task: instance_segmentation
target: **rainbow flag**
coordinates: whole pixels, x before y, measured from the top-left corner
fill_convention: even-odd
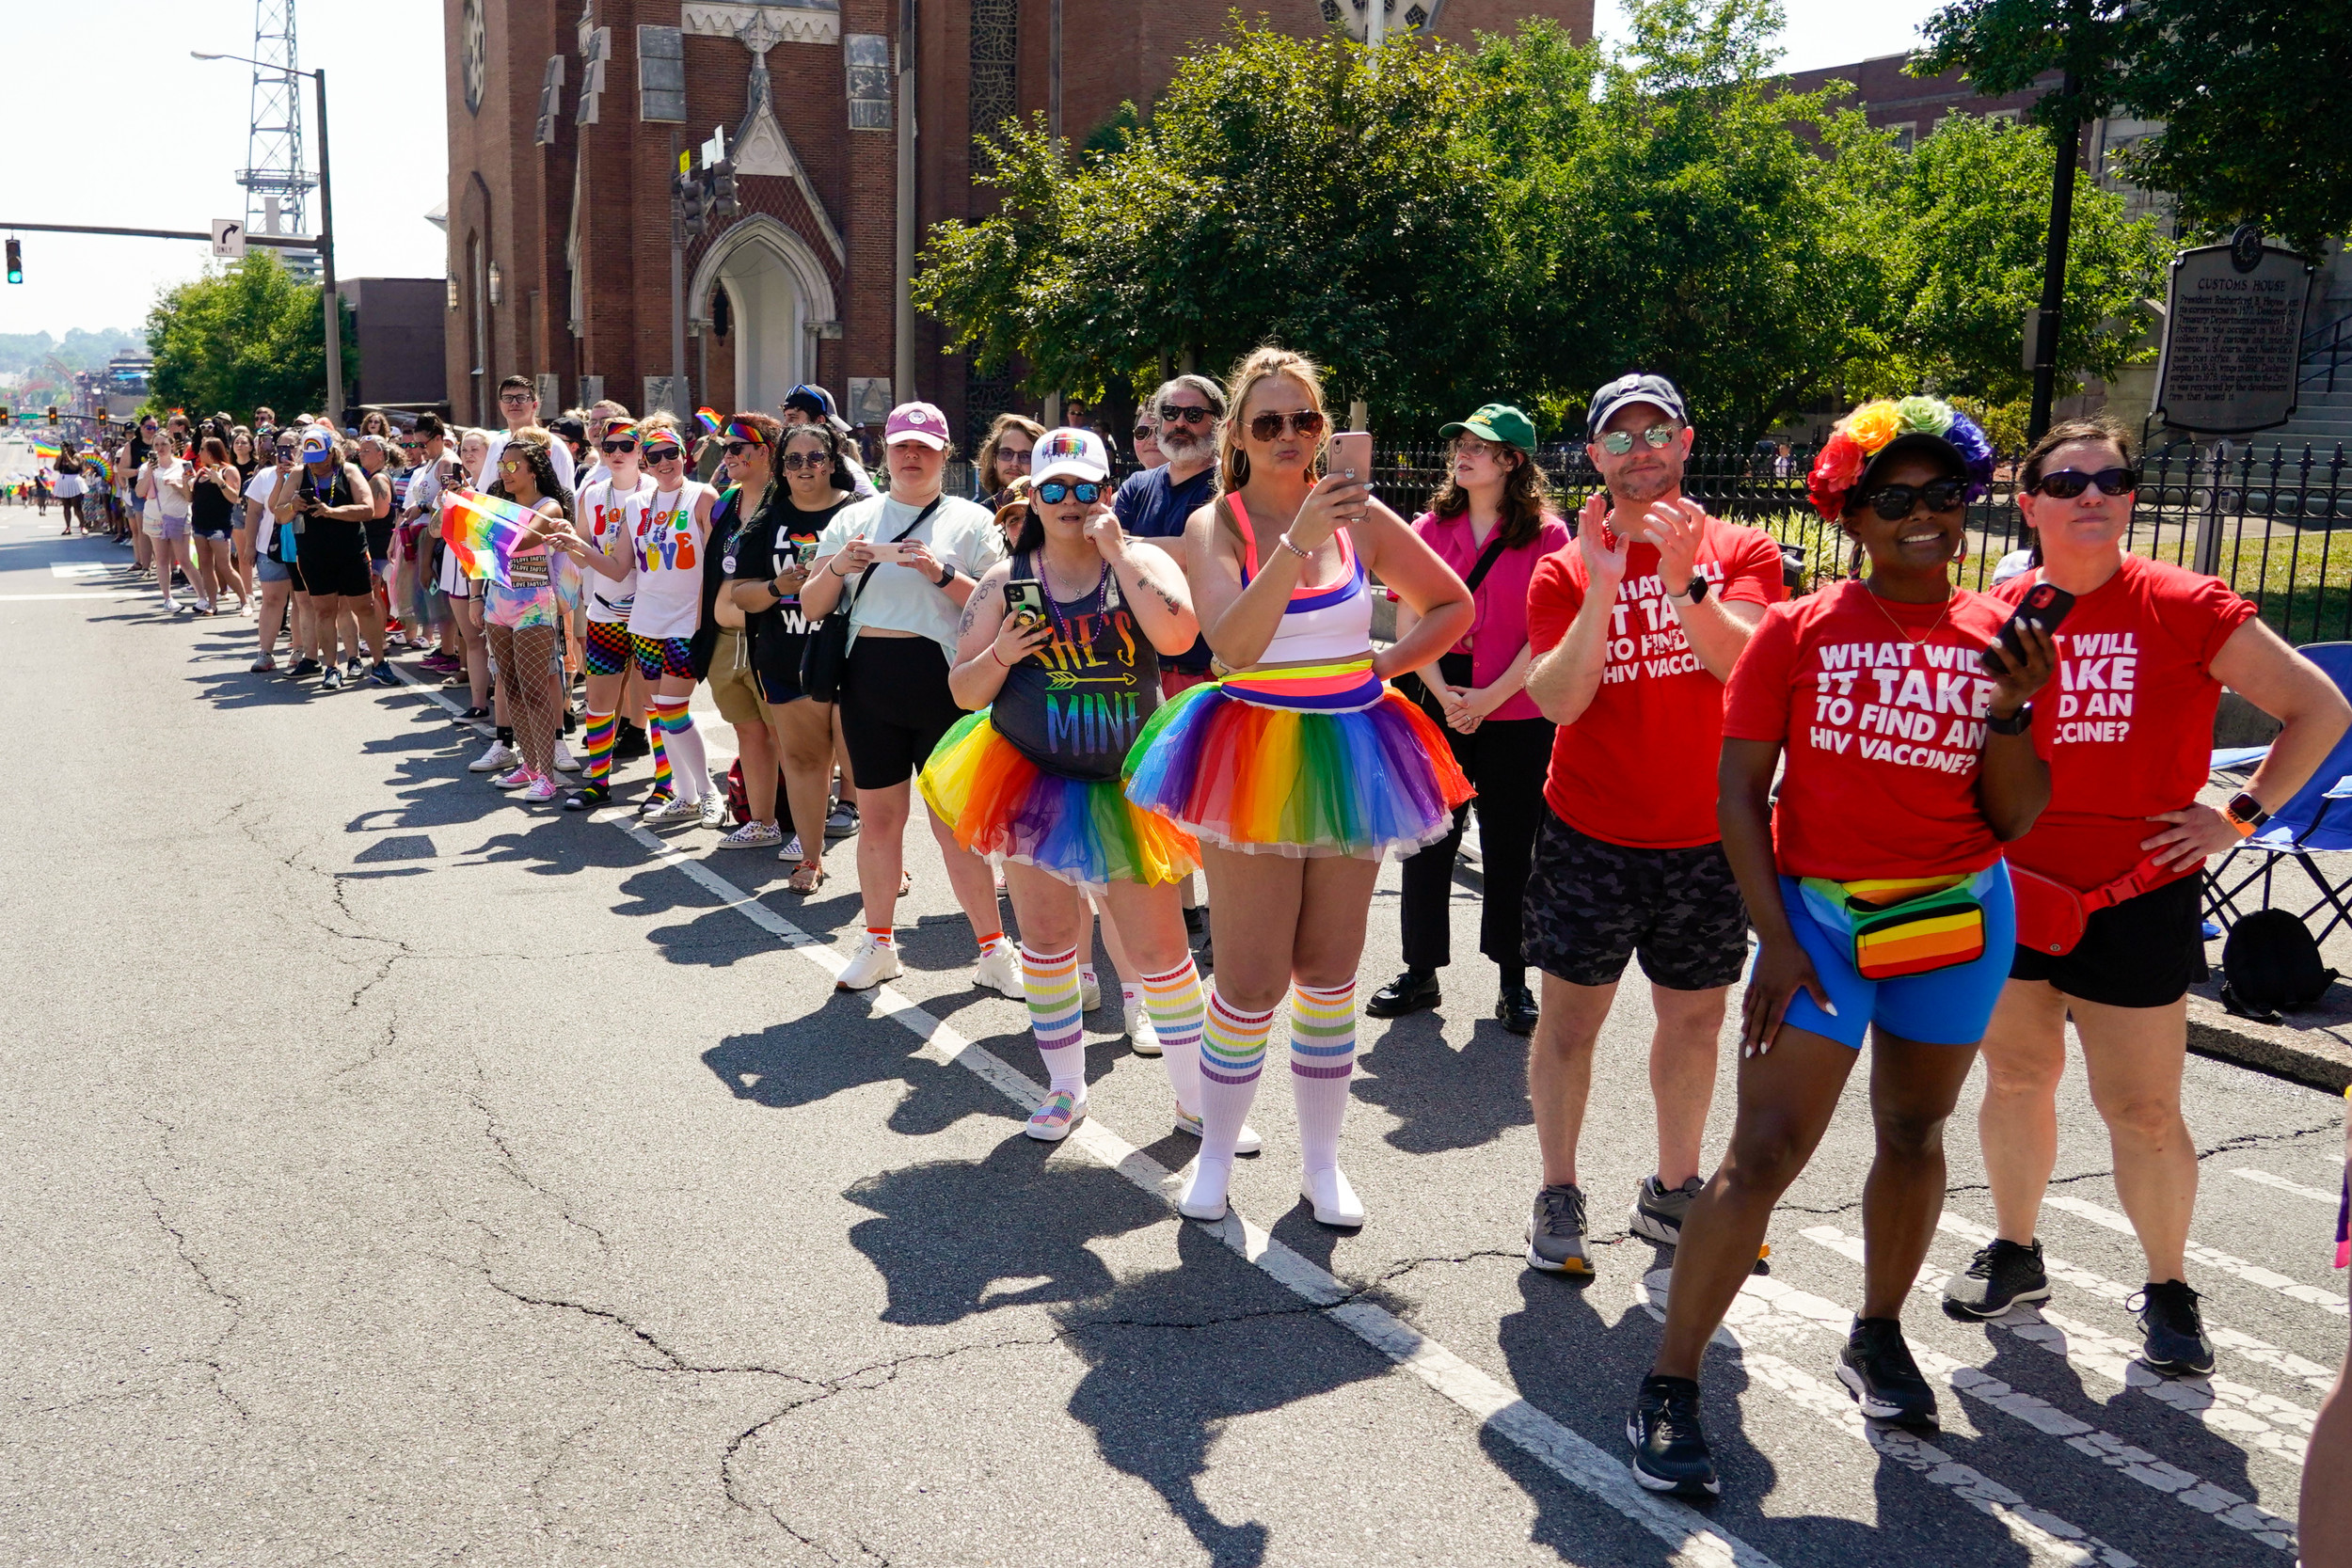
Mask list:
[[[716,411],[710,407],[705,406],[696,409],[696,419],[705,436],[716,434],[723,422]]]
[[[37,458],[45,461],[53,461],[61,455],[61,447],[58,443],[33,436],[30,444]]]
[[[510,584],[510,563],[527,531],[532,526],[532,514],[512,501],[464,489],[446,492],[440,505],[440,535],[456,555],[461,568],[470,579],[489,580],[505,587]]]

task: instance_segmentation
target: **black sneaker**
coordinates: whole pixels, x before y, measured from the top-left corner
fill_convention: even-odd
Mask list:
[[[389,660],[380,660],[368,671],[368,678],[375,684],[385,687],[393,687],[399,684],[399,679]]]
[[[356,657],[348,657],[344,664],[343,673],[346,678],[355,681],[361,677],[362,672],[361,660]]]
[[[1999,1317],[2016,1303],[2047,1300],[2052,1293],[2044,1268],[2039,1240],[2026,1246],[1997,1238],[1977,1252],[1965,1272],[1946,1281],[1943,1299],[1948,1311],[1976,1320]]]
[[[572,791],[564,801],[564,810],[573,812],[583,812],[597,809],[611,800],[610,789],[604,784],[591,783],[582,784]]]
[[[330,667],[326,672],[321,684],[321,689],[329,691],[341,689],[345,682],[342,672]]]
[[[1860,1405],[1864,1416],[1904,1425],[1934,1425],[1937,1419],[1934,1392],[1919,1370],[1902,1336],[1899,1321],[1892,1319],[1857,1319],[1839,1358],[1836,1372]]]
[[[1366,1016],[1384,1019],[1398,1018],[1439,1006],[1443,1001],[1436,971],[1408,968],[1395,979],[1375,992],[1364,1006]]]
[[[1699,1422],[1699,1386],[1693,1380],[1655,1375],[1645,1377],[1634,1408],[1627,1418],[1626,1435],[1633,1449],[1632,1470],[1639,1484],[1653,1491],[1718,1497],[1722,1489]]]
[[[618,726],[613,753],[616,759],[628,760],[645,757],[650,752],[649,737],[642,726],[625,721]]]
[[[2144,1334],[2143,1361],[2154,1370],[2170,1375],[2196,1376],[2210,1373],[2216,1364],[2213,1350],[2202,1330],[2198,1293],[2181,1280],[2145,1284],[2136,1310]]]
[[[322,667],[316,659],[305,657],[299,659],[288,673],[289,678],[300,679],[318,673]]]

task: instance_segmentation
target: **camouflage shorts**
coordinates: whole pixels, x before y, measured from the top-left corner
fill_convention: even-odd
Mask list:
[[[1537,833],[1523,907],[1523,954],[1527,964],[1576,985],[1597,987],[1618,982],[1630,957],[1638,953],[1644,973],[1655,983],[1671,990],[1694,990],[1728,986],[1740,977],[1748,957],[1748,920],[1743,899],[1720,843],[1670,850],[1623,847],[1582,834],[1548,809]]]

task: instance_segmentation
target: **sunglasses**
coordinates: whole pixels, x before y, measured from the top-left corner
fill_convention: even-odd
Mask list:
[[[1661,422],[1639,432],[1641,439],[1652,450],[1662,449],[1672,441],[1677,430],[1673,423]],[[1612,455],[1623,456],[1631,451],[1635,437],[1632,432],[1613,431],[1603,434],[1599,438],[1599,444]]]
[[[2059,499],[2074,499],[2094,483],[2103,496],[2114,497],[2136,491],[2139,477],[2137,470],[2127,467],[2111,467],[2093,473],[2066,469],[2042,475],[2031,488],[2031,492]]]
[[[1301,410],[1286,414],[1269,412],[1258,414],[1248,423],[1248,434],[1252,438],[1262,442],[1275,440],[1280,436],[1286,424],[1291,432],[1302,437],[1319,436],[1327,427],[1326,416],[1322,412],[1313,410]]]
[[[1139,424],[1133,428],[1131,435],[1134,439],[1140,440],[1152,437],[1155,434],[1153,427],[1144,424]]]
[[[1000,464],[1009,459],[1025,467],[1031,466],[1033,458],[1033,449],[1017,449],[1007,447],[1000,447],[996,455],[997,460]]]
[[[1965,499],[1968,483],[1963,479],[1945,478],[1928,482],[1922,485],[1890,484],[1882,487],[1865,498],[1881,520],[1899,521],[1910,515],[1917,503],[1923,500],[1931,512],[1945,512],[1958,509]]]
[[[1073,498],[1082,504],[1093,504],[1099,500],[1108,487],[1105,483],[1094,482],[1068,482],[1049,479],[1035,485],[1036,498],[1047,504],[1056,505]]]
[[[649,465],[658,465],[681,459],[683,454],[680,447],[672,445],[646,449],[644,461]]]
[[[832,456],[827,453],[792,452],[785,454],[780,460],[779,467],[788,471],[817,471],[829,469],[832,465]]]
[[[1208,407],[1163,404],[1158,412],[1163,422],[1172,423],[1181,422],[1195,425],[1204,424],[1212,421],[1215,416]]]
[[[633,436],[624,439],[607,440],[600,442],[600,451],[605,453],[618,453],[636,450],[638,443]]]
[[[723,457],[739,458],[763,444],[739,440],[724,443],[722,449]]]

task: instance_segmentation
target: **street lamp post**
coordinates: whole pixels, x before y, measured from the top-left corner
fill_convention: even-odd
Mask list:
[[[333,427],[342,429],[343,394],[341,345],[340,303],[337,289],[333,244],[331,178],[324,67],[306,71],[284,68],[288,76],[309,76],[313,82],[316,95],[320,171],[321,222],[317,245],[322,265],[324,327],[327,390],[326,414]],[[200,60],[226,60],[251,65],[265,71],[280,69],[247,57],[191,50],[191,57]]]

